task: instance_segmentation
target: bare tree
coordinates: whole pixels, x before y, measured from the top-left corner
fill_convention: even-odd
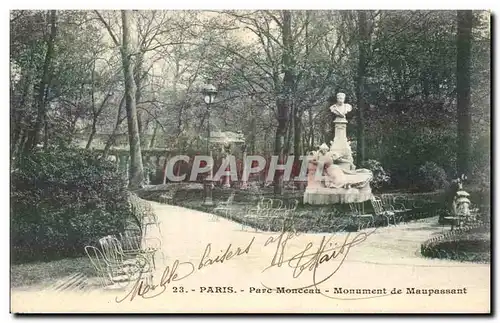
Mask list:
[[[136,189],[142,186],[144,179],[144,175],[140,138],[138,124],[136,102],[136,87],[134,79],[133,66],[131,58],[132,52],[130,48],[131,43],[130,18],[131,12],[126,10],[121,10],[122,30],[122,42],[120,42],[112,30],[111,27],[100,13],[96,11],[97,15],[108,31],[115,45],[120,48],[121,57],[124,75],[125,91],[125,107],[127,114],[128,130],[130,154],[129,181],[129,188]]]
[[[35,124],[27,140],[25,148],[29,150],[33,149],[38,143],[40,139],[41,131],[46,121],[46,115],[47,111],[46,106],[46,98],[48,86],[50,79],[50,69],[54,54],[54,46],[57,29],[57,10],[51,10],[49,14],[50,27],[50,33],[47,42],[47,49],[41,77],[38,87],[38,93],[35,100],[37,115]]]
[[[459,173],[469,175],[470,169],[471,145],[471,113],[470,109],[471,105],[471,54],[472,32],[473,12],[470,10],[461,10],[457,12],[457,101],[458,123],[458,149],[457,153],[458,169]]]
[[[356,156],[358,165],[364,161],[365,157],[365,136],[364,131],[365,125],[364,114],[367,108],[366,95],[366,79],[367,55],[370,35],[368,25],[367,12],[360,10],[358,13],[358,27],[359,39],[358,46],[359,52],[357,76],[357,86],[356,86],[358,106],[357,142],[357,149]]]

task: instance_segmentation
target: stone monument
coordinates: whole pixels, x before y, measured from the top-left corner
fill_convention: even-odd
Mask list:
[[[326,143],[322,144],[317,151],[311,151],[307,159],[308,163],[308,180],[306,189],[304,195],[304,204],[327,204],[364,202],[372,197],[371,187],[369,183],[373,177],[372,171],[365,169],[356,169],[353,161],[352,152],[346,134],[346,127],[348,122],[346,118],[346,114],[352,111],[352,106],[345,103],[345,94],[337,93],[337,103],[330,107],[330,111],[335,114],[336,118],[334,121],[335,127],[335,136],[329,147]]]
[[[469,198],[470,194],[463,189],[462,182],[466,176],[462,175],[458,182],[458,190],[454,198],[452,208],[453,206],[454,215],[457,220],[457,224],[459,227],[468,222],[476,220],[475,215],[471,213],[470,206],[471,202]]]
[[[345,93],[337,93],[337,103],[331,106],[330,110],[336,117],[334,121],[335,129],[334,139],[331,143],[330,151],[337,153],[340,156],[338,162],[339,166],[344,169],[351,170],[353,165],[353,159],[351,149],[347,139],[346,130],[348,122],[346,118],[346,114],[352,111],[352,105],[345,103]]]

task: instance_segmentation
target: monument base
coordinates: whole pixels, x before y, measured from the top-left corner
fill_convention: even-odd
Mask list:
[[[372,195],[371,187],[367,186],[361,189],[352,188],[346,189],[348,188],[306,188],[303,198],[303,203],[305,204],[320,205],[335,204],[356,203],[360,203],[371,199]]]

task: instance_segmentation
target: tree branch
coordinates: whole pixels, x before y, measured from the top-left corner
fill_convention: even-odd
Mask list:
[[[117,38],[114,34],[110,26],[105,20],[102,15],[97,11],[99,10],[94,10],[94,11],[97,15],[99,19],[103,24],[107,30],[113,41],[117,47],[121,46],[120,43]]]

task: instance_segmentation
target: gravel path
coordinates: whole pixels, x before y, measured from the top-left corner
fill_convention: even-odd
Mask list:
[[[437,218],[432,218],[406,224],[375,229],[366,229],[358,233],[306,234],[295,236],[282,235],[281,245],[278,249],[280,233],[242,231],[241,225],[219,217],[217,221],[213,221],[213,216],[202,212],[152,202],[161,221],[162,247],[166,262],[158,261],[154,279],[155,285],[172,278],[163,293],[147,299],[137,296],[131,301],[130,296],[118,303],[115,298],[124,299],[128,291],[96,292],[86,294],[68,293],[64,297],[44,291],[30,291],[12,290],[12,311],[178,312],[424,312],[489,312],[490,265],[423,258],[419,252],[421,243],[433,235],[448,229],[437,225]],[[466,289],[466,294],[449,295],[420,295],[407,293],[407,288],[426,289]],[[306,286],[319,289],[322,294],[277,293],[276,288],[294,289]],[[388,295],[345,294],[337,292],[352,289],[385,289]],[[323,242],[325,252],[316,257],[321,263],[314,271],[314,257]],[[164,288],[158,285],[155,290],[145,294],[149,297],[158,293]],[[402,289],[402,294],[389,294],[393,288]],[[279,264],[279,255],[283,258],[281,265],[269,267],[272,263]],[[256,293],[271,288],[271,293]],[[150,232],[155,237],[159,232]],[[234,293],[228,293],[230,286]]]

